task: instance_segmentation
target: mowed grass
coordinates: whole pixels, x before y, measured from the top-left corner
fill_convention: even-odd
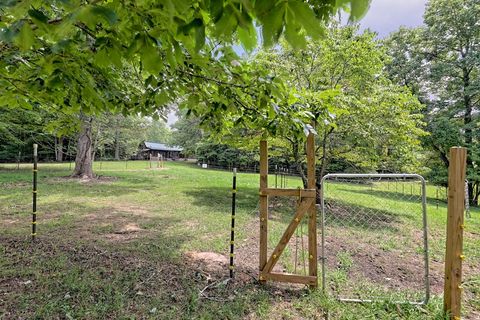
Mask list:
[[[69,164],[39,164],[38,238],[35,244],[30,243],[31,215],[31,166],[0,165],[0,319],[24,318],[111,319],[277,319],[324,318],[328,313],[329,319],[441,319],[441,297],[434,297],[429,305],[421,307],[380,302],[371,304],[345,304],[323,295],[321,290],[313,291],[270,284],[263,286],[254,281],[255,268],[241,266],[244,261],[237,261],[240,268],[234,283],[221,282],[228,277],[228,269],[222,267],[211,272],[201,261],[189,258],[191,252],[212,252],[228,256],[230,229],[230,214],[232,173],[205,169],[179,162],[167,162],[165,170],[149,170],[147,161],[95,163],[95,170],[101,179],[92,183],[64,178],[70,174]],[[238,177],[236,240],[246,260],[257,255],[254,249],[249,253],[248,244],[257,242],[258,175],[240,173]],[[434,199],[435,189],[430,187],[428,208],[430,228],[432,257],[439,261],[443,259],[446,207]],[[480,264],[479,247],[479,210],[472,210],[472,218],[468,220],[465,242],[467,260],[470,265]],[[479,274],[466,274],[469,301],[465,301],[466,313],[474,319],[475,309],[479,309]],[[288,209],[271,222],[270,247],[274,246],[289,221]],[[289,178],[288,187],[300,186],[299,179]],[[292,266],[285,263],[286,268],[291,272]],[[293,255],[291,250],[286,252],[287,257]],[[275,181],[272,175],[270,185]]]

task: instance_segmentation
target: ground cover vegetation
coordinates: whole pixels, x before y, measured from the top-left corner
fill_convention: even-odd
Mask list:
[[[413,306],[382,302],[370,304],[345,304],[323,295],[321,290],[308,292],[305,288],[274,285],[260,286],[255,282],[258,265],[258,174],[239,174],[238,186],[236,281],[231,283],[222,283],[228,276],[228,261],[225,257],[229,243],[231,173],[219,170],[200,169],[196,165],[169,162],[165,170],[150,170],[144,161],[131,162],[126,170],[123,163],[110,161],[94,167],[101,177],[97,182],[84,182],[66,177],[70,171],[67,164],[40,164],[38,242],[32,246],[29,241],[29,210],[30,166],[2,165],[0,201],[1,229],[1,309],[4,318],[32,317],[49,318],[202,318],[207,319],[230,318],[270,319],[323,318],[327,312],[332,319],[372,318],[393,319],[441,319],[442,307],[441,299],[446,210],[446,202],[436,202],[435,187],[428,187],[428,198],[432,267],[432,301],[426,306]],[[480,258],[478,254],[479,237],[478,210],[474,208],[465,233],[465,318],[476,319],[479,304],[478,269]],[[274,246],[288,223],[293,204],[273,201],[269,248]],[[338,281],[357,266],[346,263],[356,254],[347,247],[340,258],[344,264],[331,270]],[[406,232],[418,228],[421,216],[410,219],[404,213],[391,211],[402,220],[390,222],[390,226],[402,226]],[[335,189],[337,196],[350,195],[354,205],[359,205],[355,188],[346,189],[338,185]],[[287,270],[293,269],[294,251],[292,246],[279,265]],[[378,194],[363,196],[361,205],[385,209],[379,202],[372,201]],[[348,233],[370,236],[369,230],[351,226]],[[393,201],[394,189],[382,193],[383,201]],[[397,241],[382,249],[393,253],[401,241]],[[410,261],[401,267],[417,269],[418,262]],[[301,185],[301,178],[290,179],[289,186]],[[393,275],[377,271],[375,275],[388,277]],[[342,226],[337,225],[338,236],[344,234]],[[407,291],[411,283],[399,288]]]

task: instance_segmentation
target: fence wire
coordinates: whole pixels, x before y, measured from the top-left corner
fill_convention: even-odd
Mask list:
[[[324,290],[341,300],[348,301],[364,301],[387,300],[396,302],[425,303],[429,300],[427,224],[426,217],[426,192],[424,179],[419,175],[395,174],[357,175],[341,174],[332,174],[324,177],[322,185],[322,282]]]

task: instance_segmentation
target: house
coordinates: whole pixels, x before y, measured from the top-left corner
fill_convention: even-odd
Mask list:
[[[166,144],[154,142],[149,142],[145,141],[141,146],[138,154],[136,159],[143,159],[145,160],[150,158],[150,156],[156,156],[161,155],[165,159],[177,159],[182,157],[183,148],[176,146],[167,146]]]

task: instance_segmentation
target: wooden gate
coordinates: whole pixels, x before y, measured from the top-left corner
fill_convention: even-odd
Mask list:
[[[268,148],[267,141],[263,140],[260,143],[260,244],[259,267],[259,279],[263,284],[266,280],[306,284],[312,287],[317,287],[318,283],[317,270],[317,237],[316,214],[315,164],[315,149],[314,136],[311,132],[307,138],[306,148],[307,154],[307,189],[281,189],[268,187]],[[309,256],[308,263],[309,268],[308,276],[288,273],[280,273],[272,272],[273,268],[278,261],[293,234],[305,215],[308,219],[308,248]],[[272,253],[267,260],[268,252],[267,244],[268,238],[268,196],[285,196],[298,197],[299,201],[294,215],[290,223]]]

